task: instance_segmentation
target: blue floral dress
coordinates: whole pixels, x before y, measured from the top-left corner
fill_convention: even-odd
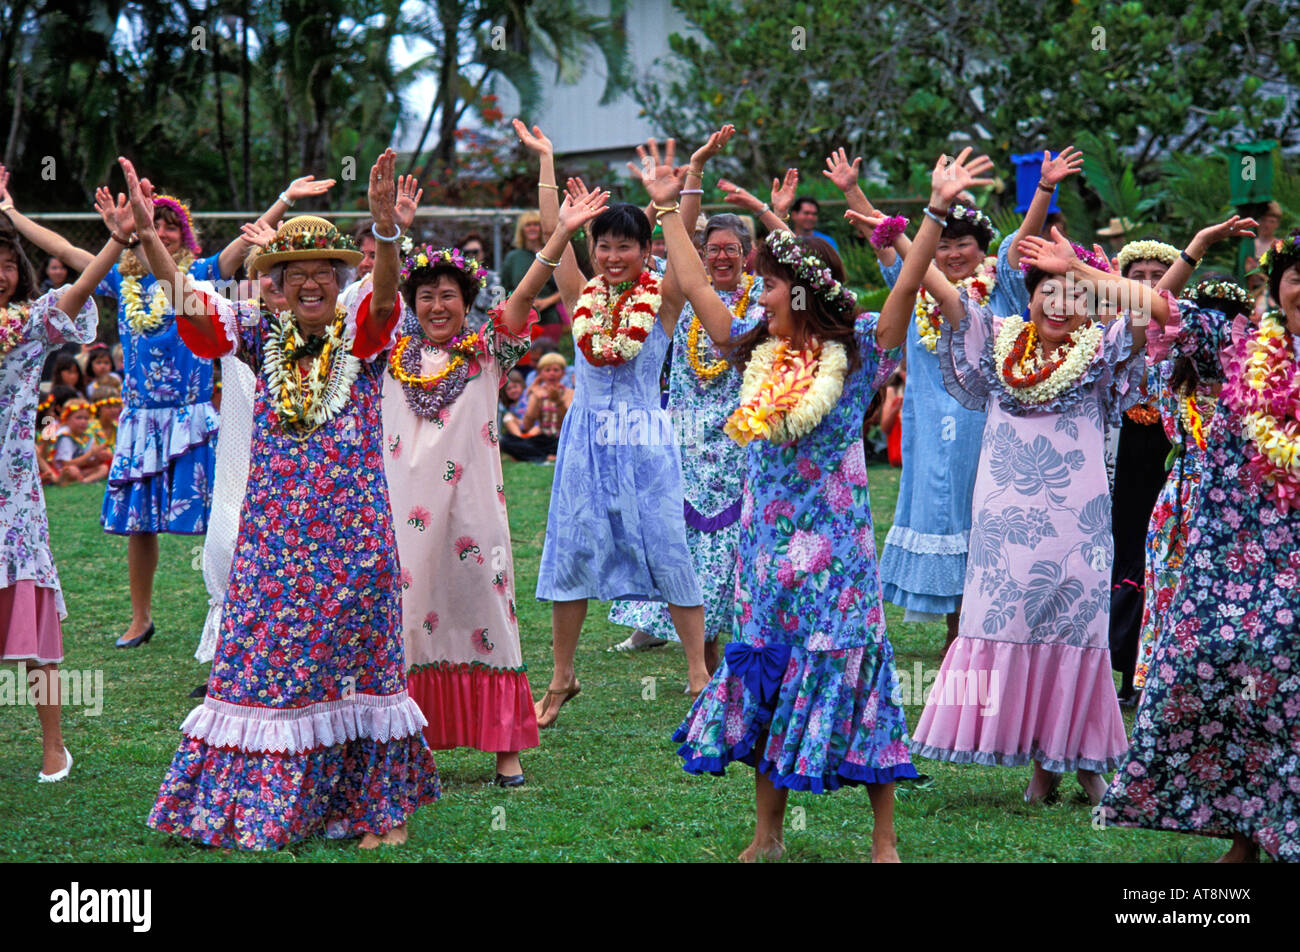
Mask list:
[[[168,309],[158,330],[137,336],[129,326],[121,290],[125,277],[116,264],[95,292],[118,300],[118,325],[124,360],[123,403],[113,461],[108,478],[101,517],[104,530],[114,534],[205,534],[210,510],[219,418],[212,405],[213,373],[211,360],[194,355],[180,338],[174,314]],[[194,261],[188,273],[199,281],[219,280],[218,255]],[[140,279],[142,300],[147,308],[157,280],[149,273]]]
[[[885,783],[918,776],[910,762],[906,722],[895,696],[899,683],[884,622],[862,439],[862,419],[875,391],[896,367],[900,350],[882,352],[875,343],[876,314],[862,314],[855,328],[862,364],[847,376],[840,399],[811,434],[782,446],[756,439],[746,450],[732,640],[716,673],[674,735],[687,772],[721,774],[728,763],[737,760],[757,768],[778,787],[822,793],[846,783]],[[733,321],[733,336],[754,327],[754,319]]]
[[[671,340],[657,319],[635,358],[617,366],[593,366],[577,349],[574,397],[561,429],[536,594],[538,600],[645,599],[686,606],[701,605],[702,599],[686,537],[681,501],[683,496],[680,456],[671,422],[660,402],[659,375]]]
[[[687,301],[676,324],[673,340],[674,355],[670,372],[668,410],[682,442],[683,505],[687,539],[704,596],[706,642],[730,633],[734,606],[736,559],[745,451],[722,431],[724,422],[737,405],[741,374],[733,367],[706,382],[695,373],[687,356],[690,327],[695,318],[693,309]],[[609,617],[612,622],[645,631],[662,639],[679,640],[666,606],[658,601],[615,602]],[[749,293],[745,316],[756,322],[761,316],[762,278],[755,277]],[[724,356],[701,327],[701,363],[706,367]],[[738,307],[744,289],[717,292],[729,309]]]
[[[1300,511],[1282,512],[1248,476],[1241,423],[1221,400],[1211,426],[1179,580],[1152,659],[1129,750],[1102,803],[1117,824],[1224,837],[1239,834],[1253,840],[1275,859],[1300,862],[1300,671]],[[1174,356],[1192,356],[1203,381],[1226,379],[1228,368],[1243,362],[1243,338],[1256,330],[1242,318],[1231,324],[1219,313],[1180,300],[1179,325],[1167,328]]]
[[[218,300],[229,338],[238,333],[238,354],[257,374],[250,470],[219,636],[205,700],[182,724],[183,737],[147,823],[154,828],[225,848],[274,849],[317,833],[338,837],[386,833],[439,795],[438,773],[422,731],[426,720],[407,693],[400,622],[399,568],[382,452],[381,390],[385,361],[364,353],[347,405],[307,437],[284,430],[268,400],[268,383],[262,367],[263,344],[272,324],[267,315],[238,306],[238,330],[225,302]],[[353,310],[347,337],[354,339],[359,318]]]
[[[961,604],[971,523],[973,493],[986,417],[984,410],[965,407],[946,391],[937,353],[924,347],[914,318],[909,320],[906,347],[907,380],[901,415],[903,461],[895,513],[881,555],[880,570],[884,599],[906,609],[909,617],[941,616],[957,610]],[[1020,313],[1029,304],[1023,274],[1007,260],[1014,234],[1003,240],[996,258],[996,280],[988,304],[991,313],[1002,316]],[[892,289],[902,268],[901,256],[890,266],[881,265],[881,274]]]

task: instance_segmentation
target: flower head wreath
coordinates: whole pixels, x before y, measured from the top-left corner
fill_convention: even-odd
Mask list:
[[[987,243],[991,244],[998,237],[998,232],[990,218],[978,209],[961,203],[951,205],[947,218],[947,226],[949,227],[958,222],[965,222],[983,231],[987,237]]]
[[[793,234],[785,230],[778,230],[767,234],[766,243],[774,258],[780,263],[788,267],[831,307],[851,312],[856,308],[857,300],[853,292],[835,279],[829,267],[816,255],[805,251]]]
[[[1300,228],[1285,239],[1277,239],[1261,256],[1259,260],[1259,272],[1272,276],[1275,267],[1286,268],[1300,260]]]
[[[1236,313],[1243,313],[1251,308],[1253,301],[1248,291],[1234,282],[1221,279],[1209,279],[1199,283],[1192,291],[1191,298],[1198,306]]]
[[[188,206],[173,196],[164,194],[155,196],[153,200],[155,209],[160,208],[166,208],[172,212],[179,218],[183,245],[196,256],[202,252],[193,232],[192,219]]]
[[[480,291],[487,285],[488,272],[476,258],[466,257],[459,248],[439,248],[427,244],[416,248],[412,248],[403,262],[400,274],[401,281],[405,282],[416,276],[421,272],[449,266],[461,271],[475,281]]]
[[[1121,248],[1116,260],[1121,274],[1133,263],[1144,260],[1154,260],[1170,266],[1179,258],[1179,249],[1166,243],[1153,240],[1140,240],[1127,243]]]

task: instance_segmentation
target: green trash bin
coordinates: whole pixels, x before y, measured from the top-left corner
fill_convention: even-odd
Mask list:
[[[1238,207],[1245,205],[1272,201],[1273,169],[1272,153],[1277,147],[1277,142],[1272,139],[1259,142],[1231,145],[1222,149],[1228,160],[1230,185],[1230,200],[1232,205]]]

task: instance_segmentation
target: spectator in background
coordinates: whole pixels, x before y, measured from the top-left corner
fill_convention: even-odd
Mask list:
[[[1277,201],[1269,201],[1263,208],[1258,217],[1257,234],[1255,238],[1255,256],[1256,260],[1275,242],[1276,232],[1281,225],[1282,215],[1282,207]]]
[[[47,258],[41,273],[41,282],[40,289],[42,293],[55,288],[61,287],[69,282],[70,276],[70,270],[66,264],[58,258],[52,256]]]
[[[472,322],[477,326],[486,320],[491,309],[505,303],[506,295],[499,273],[488,266],[492,263],[487,254],[484,240],[479,234],[471,232],[463,237],[457,245],[466,257],[477,260],[481,268],[487,270],[486,283],[472,304],[468,313]]]
[[[543,246],[541,219],[540,212],[530,210],[520,215],[517,221],[512,249],[503,261],[500,278],[506,292],[513,292],[535,259],[535,255]],[[567,313],[563,309],[559,292],[553,278],[544,285],[533,306],[538,312],[543,336],[553,343],[559,339],[569,322]]]
[[[512,370],[499,393],[498,402],[498,430],[500,451],[520,461],[543,461],[548,454],[546,447],[535,444],[535,438],[541,435],[540,425],[529,430],[522,428],[520,416],[515,410],[515,403],[528,398],[523,375],[519,370]]]
[[[81,366],[72,354],[60,353],[55,361],[51,380],[53,385],[69,387],[82,397],[86,396],[86,378]]]
[[[117,428],[122,408],[122,401],[119,389],[104,388],[101,392],[101,396],[94,401],[92,408],[94,415],[88,430],[93,445],[106,447],[110,455],[110,460],[116,444]]]
[[[114,370],[112,353],[106,344],[97,343],[86,352],[85,363],[86,395],[88,399],[96,401],[102,399],[112,391],[116,391],[119,397],[122,384],[121,377]]]
[[[374,223],[373,219],[367,217],[357,225],[352,233],[358,249],[362,254],[362,259],[356,268],[355,279],[359,281],[371,274],[374,268],[376,249],[376,243],[372,230]]]
[[[571,405],[574,392],[564,381],[567,369],[567,361],[558,351],[545,354],[539,361],[536,377],[528,392],[528,403],[521,426],[526,433],[536,424],[541,429],[536,443],[545,446],[547,459],[554,460],[558,445],[558,440],[563,420]]]
[[[57,475],[57,485],[94,482],[107,477],[114,452],[103,446],[96,446],[89,432],[92,416],[92,406],[83,399],[73,398],[65,404],[61,414],[61,425],[56,436],[51,464]]]
[[[814,237],[822,239],[838,252],[837,242],[831,236],[816,230],[819,217],[819,203],[814,199],[808,196],[803,196],[795,199],[790,215],[791,228],[798,237]]]

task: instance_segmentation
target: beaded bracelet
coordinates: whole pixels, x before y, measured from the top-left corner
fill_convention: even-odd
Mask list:
[[[901,215],[886,218],[878,225],[874,229],[869,239],[872,248],[881,249],[892,246],[893,242],[903,233],[908,223],[908,219]]]

